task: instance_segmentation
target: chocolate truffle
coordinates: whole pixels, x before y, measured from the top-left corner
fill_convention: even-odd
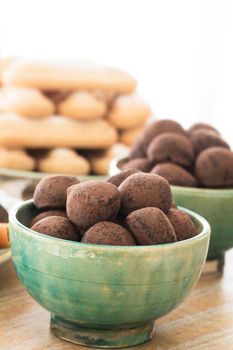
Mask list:
[[[57,208],[65,208],[66,206],[67,193],[67,189],[71,186],[80,182],[76,177],[70,176],[61,176],[50,176],[46,177],[40,181],[37,185],[35,189],[34,196],[34,201],[35,205],[38,209]]]
[[[169,209],[167,216],[171,223],[175,231],[176,235],[178,241],[184,240],[195,236],[197,234],[195,226],[188,214],[187,214],[183,211],[176,209]]]
[[[189,129],[188,132],[190,134],[195,131],[198,130],[209,130],[213,132],[214,132],[219,135],[219,132],[212,126],[208,124],[204,123],[197,123],[193,124]]]
[[[130,232],[129,232],[123,227],[115,223],[114,223],[107,221],[103,221],[98,223],[97,223],[88,230],[83,237],[81,241],[81,242],[85,243],[100,244],[108,245],[125,246],[129,246],[136,245],[136,242]]]
[[[126,224],[128,229],[132,233],[136,240],[139,245],[149,245],[167,243],[173,242],[177,241],[176,237],[175,232],[172,225],[166,216],[161,210],[157,208],[147,207],[134,211],[126,217]]]
[[[37,222],[46,217],[53,216],[59,216],[67,218],[66,212],[62,210],[58,209],[54,209],[50,210],[47,210],[42,212],[37,215],[32,219],[30,227],[31,226],[32,226]]]
[[[229,150],[222,148],[218,147],[214,147],[205,150],[201,152],[197,158],[195,166],[195,173],[197,178],[201,184],[207,187],[219,188],[228,187],[233,187],[233,153]]]
[[[214,132],[210,130],[199,129],[191,133],[190,140],[193,146],[194,151],[195,155],[197,155],[202,151],[205,149],[212,147],[221,147],[229,149],[229,145],[218,135]]]
[[[172,185],[182,186],[193,187],[197,186],[197,181],[193,175],[192,175],[186,170],[180,166],[172,163],[161,163],[156,165],[152,168],[151,173],[153,173],[159,175],[163,177]]]
[[[147,158],[136,158],[132,160],[130,160],[122,166],[122,170],[135,169],[145,172],[148,172],[150,170],[151,166],[151,162],[149,162]]]
[[[154,174],[138,173],[130,176],[120,184],[119,189],[121,196],[121,213],[126,215],[135,210],[146,207],[157,207],[166,212],[171,207],[172,199],[170,187],[168,182],[163,178],[159,176]]]
[[[45,218],[44,218],[34,224],[31,228],[33,230],[40,233],[54,237],[55,237],[67,240],[78,241],[80,237],[79,238],[79,234],[75,228],[70,221],[66,218],[59,216],[50,216]]]
[[[6,210],[0,205],[0,223],[7,223],[8,221],[8,214]]]
[[[173,133],[165,133],[155,138],[151,143],[148,148],[147,153],[148,159],[152,162],[158,163],[161,162],[171,162],[176,163],[180,165],[188,167],[192,164],[193,160],[193,148],[191,143],[188,138],[182,135],[177,134]]]
[[[117,174],[112,176],[106,180],[111,183],[117,187],[119,187],[119,186],[125,179],[131,175],[136,174],[134,173],[138,173],[141,171],[134,169],[127,169],[129,170],[124,170]]]
[[[131,149],[129,155],[129,159],[140,158],[144,158],[146,155],[146,151],[145,153],[143,142],[143,138],[141,137],[136,140]]]
[[[98,222],[103,221],[112,221],[116,216],[120,208],[120,204],[121,200],[120,193],[116,186],[106,181],[87,181],[73,186],[68,189],[67,204],[67,215],[69,219],[73,222],[80,231],[86,230]]]
[[[142,136],[143,138],[144,150],[148,150],[147,149],[149,145],[155,137],[165,133],[170,133],[170,132],[182,135],[186,135],[185,131],[180,124],[175,121],[166,119],[162,119],[164,120],[158,120],[148,126],[145,130]]]

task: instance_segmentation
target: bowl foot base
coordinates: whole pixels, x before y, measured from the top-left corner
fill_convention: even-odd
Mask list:
[[[207,273],[216,273],[216,272],[221,276],[222,276],[224,272],[225,258],[225,253],[219,253],[218,255],[209,257],[208,255],[206,265],[203,272]]]
[[[120,348],[132,346],[141,344],[147,341],[152,338],[153,324],[155,323],[151,322],[134,328],[128,329],[95,329],[91,328],[81,327],[76,323],[71,321],[68,321],[53,314],[52,313],[50,325],[52,333],[60,338],[74,343],[92,347],[113,348]]]

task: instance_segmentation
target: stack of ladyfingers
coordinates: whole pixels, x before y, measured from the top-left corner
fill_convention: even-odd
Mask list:
[[[151,113],[149,107],[136,93],[136,82],[130,75],[119,70],[86,63],[63,64],[35,61],[31,62],[20,59],[11,59],[2,62],[1,71],[0,106],[0,167],[27,170],[35,170],[52,173],[65,173],[85,175],[90,173],[104,175],[107,171],[109,163],[113,157],[127,154],[128,148],[142,130]]]

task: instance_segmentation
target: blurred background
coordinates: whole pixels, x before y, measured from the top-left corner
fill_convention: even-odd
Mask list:
[[[24,0],[18,1],[8,0],[1,2],[1,56],[12,56],[72,60],[80,59],[92,61],[124,69],[133,75],[139,81],[139,91],[152,107],[155,116],[161,118],[173,118],[187,126],[198,120],[209,121],[218,127],[228,141],[232,144],[233,87],[233,51],[232,47],[233,25],[233,0],[111,0],[86,1],[74,0],[44,0],[36,1]]]

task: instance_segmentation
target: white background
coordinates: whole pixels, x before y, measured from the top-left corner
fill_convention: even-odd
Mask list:
[[[219,128],[230,143],[233,143],[233,126],[232,122],[233,110],[233,0],[91,0],[0,0],[0,10],[1,56],[14,56],[56,59],[84,59],[118,67],[130,72],[139,82],[139,89],[142,95],[151,105],[156,117],[173,118],[187,126],[198,120],[210,121]]]

